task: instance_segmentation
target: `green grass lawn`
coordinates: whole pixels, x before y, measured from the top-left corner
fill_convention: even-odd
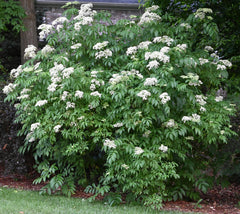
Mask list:
[[[100,202],[91,203],[85,200],[78,198],[69,198],[61,196],[51,196],[41,195],[37,192],[31,191],[26,191],[8,188],[4,187],[0,187],[0,214],[56,214],[54,213],[61,214],[59,213],[66,214],[143,214],[147,213],[152,214],[158,213],[165,214],[180,214],[180,212],[176,212],[158,211],[148,210],[144,207],[139,206],[121,205],[115,207],[111,207]]]

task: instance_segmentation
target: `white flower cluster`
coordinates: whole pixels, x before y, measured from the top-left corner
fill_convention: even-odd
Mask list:
[[[167,92],[162,93],[159,97],[161,99],[161,103],[164,104],[166,104],[170,99],[171,101],[171,99]]]
[[[201,20],[205,18],[207,12],[208,13],[213,13],[212,9],[208,8],[200,8],[193,14],[195,14],[195,18],[197,18],[201,19]]]
[[[113,127],[118,128],[123,126],[123,123],[121,122],[114,124]]]
[[[65,101],[69,93],[70,92],[64,91],[61,97],[61,100]]]
[[[225,66],[230,68],[231,66],[232,68],[232,63],[228,60],[219,60],[219,63],[223,64]]]
[[[161,17],[157,14],[152,12],[151,13],[148,9],[141,17],[139,22],[138,25],[143,25],[143,24],[155,21],[160,21],[161,19]]]
[[[154,5],[145,9],[147,10],[145,11],[150,12],[155,11],[160,8],[159,7],[158,5]]]
[[[188,73],[186,77],[186,75],[179,76],[184,79],[188,79],[189,80],[188,83],[190,86],[199,86],[203,83],[201,82],[203,81],[199,80],[199,76],[196,74],[192,73]]]
[[[151,93],[150,92],[146,90],[143,90],[141,91],[136,95],[142,98],[143,100],[147,100],[150,95],[151,97]]]
[[[172,43],[173,42],[175,41],[171,38],[167,36],[163,36],[161,37],[155,37],[153,40],[154,43],[161,43],[159,42],[167,44],[169,47]]]
[[[99,91],[95,91],[90,94],[92,96],[97,96],[101,98],[101,93],[97,92]]]
[[[58,85],[57,83],[62,81],[62,77],[61,79],[60,74],[65,68],[62,64],[57,64],[55,61],[54,66],[54,67],[49,70],[49,71],[51,78],[52,83],[48,86],[48,91],[52,92],[56,91],[56,89]]]
[[[153,43],[150,41],[143,41],[145,42],[141,42],[137,47],[139,49],[148,49],[148,46]]]
[[[48,103],[48,101],[46,100],[41,100],[37,101],[37,103],[35,105],[35,107],[40,106],[42,106]]]
[[[204,104],[205,106],[206,102],[205,100],[208,98],[206,96],[200,95],[196,95],[195,98],[196,98],[196,102],[203,106]]]
[[[40,123],[33,123],[31,126],[30,131],[31,129],[31,133],[32,132],[40,127]]]
[[[43,48],[41,51],[42,55],[46,56],[47,55],[55,51],[55,49],[49,45],[47,45],[44,47]]]
[[[26,59],[30,58],[34,58],[36,55],[36,53],[35,53],[37,49],[34,45],[28,45],[28,46],[24,51],[24,58]]]
[[[109,49],[107,49],[96,53],[95,56],[96,59],[105,58],[111,57],[112,55],[112,51]]]
[[[93,91],[95,90],[97,86],[100,86],[105,84],[104,81],[101,81],[101,82],[96,79],[92,79],[91,81],[90,90]]]
[[[53,126],[55,127],[53,128],[55,133],[58,133],[59,132],[61,127],[63,126],[61,125],[55,125],[57,126]]]
[[[215,96],[215,101],[218,102],[224,101],[223,100],[223,96],[217,96],[216,98]]]
[[[105,42],[95,44],[93,47],[94,50],[99,50],[107,46],[109,43],[108,41],[103,41]]]
[[[182,120],[184,123],[188,121],[197,122],[197,123],[200,122],[200,115],[196,114],[192,114],[192,116],[184,116],[183,115]]]
[[[148,129],[143,135],[143,137],[147,138],[147,136],[148,138],[151,133],[150,129],[149,131]]]
[[[53,32],[53,26],[49,24],[42,24],[37,28],[42,31],[39,33],[39,39],[42,40],[44,39]]]
[[[200,65],[202,65],[208,63],[210,61],[207,59],[199,58]]]
[[[52,26],[57,29],[58,33],[60,29],[63,28],[63,24],[66,22],[68,22],[68,19],[65,17],[59,17],[52,22]]]
[[[139,147],[135,147],[134,153],[136,154],[134,155],[139,155],[143,153],[145,151],[143,149]]]
[[[166,152],[168,151],[168,147],[163,145],[162,143],[160,147],[159,146],[159,150],[160,150],[165,153]]]
[[[214,50],[211,46],[205,46],[204,50],[211,52],[215,51]]]
[[[66,110],[68,110],[70,108],[75,108],[75,103],[71,102],[73,103],[69,102],[67,102],[66,105]]]
[[[153,61],[150,61],[146,67],[150,70],[154,68],[155,68],[155,69],[159,67],[160,63],[156,60],[151,60]]]
[[[187,47],[187,44],[179,44],[175,47],[179,50],[182,51],[186,51]]]
[[[129,77],[127,76],[135,76],[141,79],[143,78],[142,74],[139,74],[141,73],[137,70],[133,69],[130,71],[121,71],[121,73],[119,74],[113,74],[109,81],[110,84],[114,85],[120,82],[128,79]]]
[[[16,78],[23,72],[22,67],[22,65],[19,65],[17,69],[13,69],[11,70],[10,75],[11,77]]]
[[[191,25],[187,23],[181,23],[180,26],[186,28],[186,29],[190,29],[191,27]]]
[[[168,53],[170,49],[169,47],[163,47],[160,51],[148,52],[145,53],[145,60],[152,59],[156,59],[164,63],[166,63],[170,61],[170,57],[165,54],[166,53]]]
[[[226,66],[225,65],[217,64],[217,70],[226,70]]]
[[[165,123],[164,122],[165,127],[169,128],[176,127],[177,126],[174,120],[175,119],[170,119],[170,120]]]
[[[16,88],[17,84],[13,84],[11,83],[9,84],[5,86],[4,85],[3,92],[3,93],[7,95],[11,92]]]
[[[78,31],[81,29],[81,25],[88,25],[92,24],[93,20],[93,17],[96,12],[97,11],[92,10],[93,5],[91,4],[93,3],[88,3],[90,4],[82,4],[80,9],[78,13],[79,13],[75,18],[74,16],[74,20],[75,20],[79,21],[74,25],[74,29]]]
[[[62,72],[62,78],[65,79],[66,78],[67,80],[74,71],[74,68],[72,67],[67,67],[69,68],[65,68]]]
[[[73,45],[70,47],[70,48],[74,50],[79,48],[83,45],[81,43],[77,43]]]
[[[83,99],[84,92],[82,91],[77,90],[75,93],[75,97],[77,97],[81,99],[82,97]]]
[[[115,144],[114,140],[105,139],[104,142],[104,144],[103,145],[110,148],[114,148],[115,149],[116,148],[116,144]]]
[[[158,80],[157,79],[153,77],[154,78],[146,78],[145,83],[144,81],[144,86],[153,86],[157,84]]]
[[[34,142],[35,140],[35,139],[32,135],[35,133],[31,132],[27,134],[26,139],[28,142]]]
[[[136,46],[131,46],[133,47],[129,47],[126,52],[127,55],[132,55],[137,53],[138,47]]]

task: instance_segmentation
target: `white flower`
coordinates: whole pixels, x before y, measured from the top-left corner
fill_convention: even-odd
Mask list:
[[[208,8],[200,8],[193,14],[195,14],[195,18],[204,19],[207,12],[208,13],[212,13],[212,9]]]
[[[52,92],[56,91],[56,87],[59,86],[55,83],[51,83],[48,87],[48,91]]]
[[[204,50],[212,52],[215,50],[210,46],[205,46]]]
[[[123,123],[117,123],[113,125],[113,127],[118,128],[118,127],[122,127],[123,125]]]
[[[52,22],[52,26],[55,27],[59,24],[63,24],[64,22],[68,22],[68,19],[65,17],[59,17]]]
[[[114,148],[115,150],[116,146],[116,145],[113,139],[112,141],[108,139],[105,139],[104,144],[103,145],[110,148]]]
[[[146,78],[145,83],[144,81],[144,86],[153,86],[157,84],[158,80],[155,78]]]
[[[141,91],[136,95],[142,98],[143,100],[147,100],[150,95],[151,97],[151,93],[150,92],[146,90],[143,90]]]
[[[192,26],[187,23],[181,23],[180,25],[181,27],[185,27],[186,29],[190,29],[191,27]]]
[[[74,68],[72,67],[68,67],[70,68],[66,68],[62,71],[62,75],[63,79],[68,78],[69,78],[72,73],[74,72]]]
[[[139,155],[143,153],[145,151],[143,149],[139,147],[135,147],[134,153],[136,154],[134,155]]]
[[[188,84],[191,86],[199,86],[203,83],[201,82],[203,81],[199,80],[199,76],[196,74],[192,73],[188,73],[186,77],[185,75],[179,76],[184,79],[189,79]]]
[[[28,45],[28,46],[24,51],[24,58],[27,58],[25,59],[30,58],[34,58],[36,55],[35,51],[38,49],[33,45]]]
[[[217,102],[223,101],[223,96],[217,96],[215,99],[216,103]]]
[[[75,97],[77,97],[81,99],[82,97],[83,99],[83,96],[84,92],[77,90],[75,93]]]
[[[96,89],[96,85],[95,84],[91,84],[90,86],[90,90],[93,91]]]
[[[126,169],[129,169],[129,166],[125,164],[122,164],[121,166]]]
[[[53,52],[55,49],[52,47],[48,45],[47,45],[41,50],[42,54],[42,55],[46,55]]]
[[[145,53],[145,60],[152,59],[159,59],[157,60],[164,62],[162,63],[166,63],[170,61],[170,57],[164,54],[166,53],[170,50],[169,49],[168,47],[163,47],[160,51],[148,52]]]
[[[53,32],[53,26],[49,24],[41,24],[38,28],[39,30],[43,30],[39,33],[39,37],[41,41],[42,40],[44,39]]]
[[[46,104],[47,103],[49,102],[46,100],[40,100],[35,104],[36,108],[38,106],[42,106]]]
[[[232,67],[232,63],[228,60],[219,60],[220,63],[222,63],[227,67]]]
[[[192,114],[192,120],[190,121],[195,122],[200,122],[200,115],[194,114]]]
[[[93,47],[94,50],[99,50],[107,46],[109,43],[108,41],[103,41],[105,42],[95,44]]]
[[[159,146],[159,150],[160,150],[165,153],[166,152],[168,151],[168,147],[163,145],[162,143],[160,147]]]
[[[176,125],[174,119],[171,119],[165,123],[165,126],[169,128],[177,126]]]
[[[66,105],[66,110],[70,108],[75,108],[75,103],[67,102]]]
[[[17,84],[14,84],[10,83],[10,84],[4,87],[3,89],[3,93],[7,95],[8,94],[14,90],[16,88]]]
[[[167,92],[162,93],[159,97],[161,99],[161,103],[164,104],[166,104],[170,99],[171,101],[171,99]]]
[[[152,60],[154,61],[150,61],[146,67],[150,70],[153,68],[156,68],[154,69],[158,68],[160,63],[156,60]]]
[[[179,44],[176,46],[179,50],[184,51],[186,50],[187,46],[186,44]]]
[[[104,58],[102,57],[107,58],[112,56],[112,51],[108,49],[106,49],[106,50],[98,52],[95,54],[95,58],[97,59]]]
[[[184,116],[183,115],[182,120],[185,124],[186,121],[191,121],[192,119],[192,117],[190,116]]]
[[[184,138],[187,140],[194,140],[194,137],[192,136],[188,136]]]
[[[143,135],[143,137],[147,137],[145,138],[149,137],[149,136],[151,133],[150,129],[149,131],[148,129]]]
[[[136,46],[132,46],[134,47],[129,47],[126,52],[127,55],[132,55],[137,53],[138,47]]]
[[[26,139],[28,142],[34,142],[35,140],[36,139],[32,136],[33,134],[33,132],[31,132],[27,134]]]
[[[202,65],[208,63],[210,61],[207,59],[199,58],[200,65]]]
[[[160,7],[158,5],[154,5],[145,9],[147,10],[145,11],[151,12],[156,10]]]
[[[80,43],[78,43],[73,45],[72,44],[71,49],[75,50],[73,49],[77,49],[81,47],[83,45]]]
[[[17,97],[17,99],[22,100],[20,99],[25,99],[29,98],[29,95],[28,94],[24,94],[22,95]]]
[[[138,25],[140,25],[154,21],[160,21],[161,19],[161,17],[157,14],[152,12],[146,11],[141,17],[139,22]]]
[[[153,40],[154,43],[160,43],[161,42],[162,43],[166,43],[169,47],[171,45],[174,40],[171,38],[167,36],[163,36],[161,37],[155,37]]]
[[[81,27],[81,24],[82,23],[78,22],[74,24],[74,28],[76,31],[80,31]]]
[[[22,67],[22,65],[19,65],[17,69],[13,69],[11,70],[10,75],[11,77],[16,78],[23,72]]]
[[[55,133],[58,133],[59,132],[61,127],[63,126],[61,125],[57,125],[53,128]]]
[[[202,95],[196,95],[195,98],[196,98],[196,102],[200,104],[201,105],[205,105],[206,103],[206,101],[204,101],[208,98]]]
[[[206,110],[206,108],[202,106],[201,105],[200,110],[201,112],[205,112]]]
[[[40,124],[41,123],[35,123],[33,124],[32,124],[30,129],[32,133],[35,129],[39,128]]]
[[[217,66],[217,70],[226,70],[226,66],[224,65],[222,65],[218,64]]]
[[[226,132],[223,130],[221,130],[220,133],[222,135]]]
[[[97,92],[99,91],[95,91],[93,92],[89,95],[101,97],[101,93]]]
[[[65,101],[69,93],[70,92],[64,91],[61,97],[61,100]]]
[[[138,46],[139,49],[148,49],[148,46],[153,42],[147,41],[143,41],[145,42],[141,42]]]

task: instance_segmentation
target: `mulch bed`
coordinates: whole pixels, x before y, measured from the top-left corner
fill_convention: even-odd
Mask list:
[[[193,202],[182,201],[168,202],[164,203],[163,210],[175,210],[185,212],[190,212],[212,214],[240,214],[240,207],[237,207],[238,202],[240,202],[240,185],[235,185],[233,184],[226,188],[222,188],[218,186],[208,191],[207,194],[202,195],[202,199],[201,203],[197,207],[197,204]],[[26,190],[30,190],[39,191],[45,184],[38,184],[36,185],[32,184],[33,180],[37,177],[35,173],[31,173],[26,176],[15,175],[5,176],[2,175],[1,164],[0,167],[0,186],[6,186],[12,188],[16,188]],[[78,187],[76,192],[72,197],[87,198],[92,195],[84,192],[84,188]],[[98,199],[100,200],[103,198],[99,197]]]

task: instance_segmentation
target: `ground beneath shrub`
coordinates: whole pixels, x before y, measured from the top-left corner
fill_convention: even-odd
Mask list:
[[[185,212],[190,212],[212,214],[240,214],[240,207],[237,207],[237,205],[240,200],[240,185],[233,185],[226,188],[216,187],[208,192],[209,193],[202,195],[202,199],[203,199],[199,205],[193,202],[180,201],[172,202],[168,202],[164,204],[164,210],[175,210]],[[45,184],[41,184],[33,185],[32,183],[36,175],[34,172],[28,174],[24,176],[13,174],[9,176],[3,176],[2,172],[4,172],[0,164],[0,186],[4,186],[21,189],[39,191]],[[86,194],[83,188],[78,187],[76,193],[72,197],[87,198],[92,194]]]

